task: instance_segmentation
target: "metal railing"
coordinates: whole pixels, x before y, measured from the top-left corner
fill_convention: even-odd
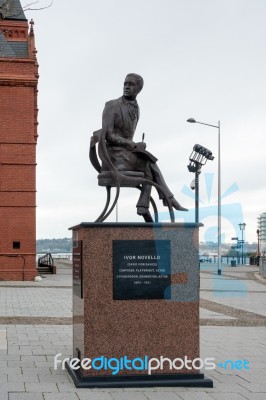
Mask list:
[[[54,260],[51,254],[52,253],[48,253],[43,256],[41,256],[38,260],[38,269],[42,267],[49,267],[50,269],[51,273],[56,273],[56,268],[54,264]]]

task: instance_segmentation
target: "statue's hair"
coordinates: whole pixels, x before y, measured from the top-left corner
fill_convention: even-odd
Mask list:
[[[139,75],[134,73],[130,73],[128,74],[127,74],[126,78],[130,76],[133,76],[137,81],[138,87],[139,85],[139,91],[141,91],[144,85],[144,81],[142,77]]]

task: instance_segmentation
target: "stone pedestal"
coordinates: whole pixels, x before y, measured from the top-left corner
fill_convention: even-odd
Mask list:
[[[192,386],[204,386],[212,387],[212,381],[203,377],[196,364],[189,369],[182,365],[182,360],[194,360],[200,357],[199,350],[199,290],[198,225],[193,224],[111,223],[83,223],[72,228],[73,232],[73,311],[74,315],[73,358],[95,360],[93,366],[97,368],[72,370],[68,365],[69,371],[78,387]],[[160,356],[170,360],[181,359],[174,362],[177,369],[171,367],[170,361],[164,360],[161,368],[155,369],[149,373],[146,368],[150,359],[155,358],[161,360]],[[133,364],[126,362],[137,358]],[[116,360],[120,360],[119,368]],[[152,365],[156,365],[155,359]]]

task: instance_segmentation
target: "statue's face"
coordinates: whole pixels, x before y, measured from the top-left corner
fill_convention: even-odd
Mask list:
[[[139,92],[139,86],[138,86],[136,78],[133,76],[127,76],[124,83],[124,88],[123,93],[126,98],[135,99],[137,95]]]

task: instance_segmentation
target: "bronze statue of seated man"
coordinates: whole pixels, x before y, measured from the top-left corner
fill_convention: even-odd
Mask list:
[[[102,119],[102,132],[106,132],[106,146],[110,160],[118,171],[128,171],[143,172],[145,178],[157,183],[163,190],[173,208],[177,210],[186,211],[178,202],[168,187],[157,164],[157,159],[150,153],[146,149],[146,144],[143,142],[134,142],[133,139],[139,118],[139,107],[136,99],[144,84],[143,78],[137,74],[131,73],[126,76],[124,84],[123,96],[117,99],[109,101],[105,104]],[[138,215],[142,216],[147,223],[153,221],[149,211],[150,196],[152,187],[148,184],[143,184],[138,202],[136,206]],[[107,165],[103,162],[102,171],[108,171]],[[167,206],[165,199],[160,191],[158,191],[160,197]]]

